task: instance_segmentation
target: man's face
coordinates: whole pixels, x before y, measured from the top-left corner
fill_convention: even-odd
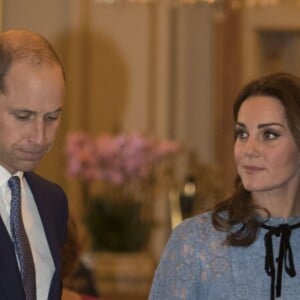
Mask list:
[[[50,148],[54,141],[59,124],[65,90],[65,85],[62,71],[58,65],[52,64],[33,65],[26,61],[14,62],[5,79],[6,90],[5,94],[0,93],[0,164],[13,174],[17,171],[30,171],[36,166],[44,155]]]

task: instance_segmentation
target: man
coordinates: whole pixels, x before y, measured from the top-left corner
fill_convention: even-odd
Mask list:
[[[44,155],[50,148],[53,143],[59,125],[65,91],[65,83],[63,67],[57,55],[50,44],[40,35],[24,30],[10,30],[0,34],[0,216],[0,300],[56,300],[61,298],[61,249],[65,239],[68,214],[67,199],[61,188],[32,172]],[[21,184],[21,212],[24,232],[21,239],[17,237],[21,229],[15,227],[19,221],[15,221],[12,203],[16,193],[8,182],[12,176]],[[19,241],[23,239],[28,241],[23,246],[19,246]],[[31,288],[29,292],[27,285]]]

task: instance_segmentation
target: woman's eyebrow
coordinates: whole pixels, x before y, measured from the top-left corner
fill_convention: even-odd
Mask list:
[[[261,128],[272,126],[278,126],[284,128],[286,127],[283,125],[283,124],[275,122],[271,122],[267,123],[264,123],[260,124],[256,127]]]
[[[262,123],[257,126],[259,128],[263,128],[273,126],[278,126],[284,128],[286,127],[283,124],[275,122],[270,122],[268,123]],[[236,126],[240,126],[241,127],[246,128],[246,125],[245,124],[240,122],[236,122]]]

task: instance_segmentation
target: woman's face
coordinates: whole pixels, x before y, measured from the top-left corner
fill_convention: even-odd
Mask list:
[[[252,96],[245,100],[242,104],[239,111],[236,124],[236,137],[234,149],[234,154],[238,172],[246,190],[253,192],[269,191],[277,189],[285,189],[289,186],[298,186],[300,175],[299,169],[300,157],[299,150],[289,129],[284,108],[280,101],[275,98],[266,96]]]

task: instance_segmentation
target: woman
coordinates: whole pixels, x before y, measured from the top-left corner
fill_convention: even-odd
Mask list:
[[[235,191],[233,195],[216,206],[213,211],[207,212],[186,220],[177,227],[171,235],[154,277],[149,299],[154,300],[198,299],[211,300],[246,300],[253,299],[258,300],[275,299],[294,300],[300,297],[300,181],[300,78],[290,74],[279,73],[263,77],[249,83],[239,94],[234,105],[235,133],[234,155],[238,174]]]

